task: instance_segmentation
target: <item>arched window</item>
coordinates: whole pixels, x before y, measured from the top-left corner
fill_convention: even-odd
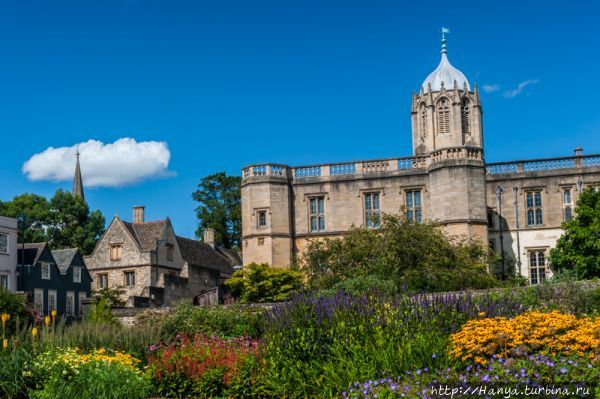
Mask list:
[[[427,127],[428,123],[427,116],[427,109],[425,105],[422,105],[420,109],[420,133],[422,137],[427,137]]]
[[[467,99],[463,99],[462,103],[461,104],[461,117],[462,133],[465,134],[469,134],[471,130],[470,128],[471,126],[469,101]]]
[[[449,101],[445,98],[438,101],[438,133],[441,134],[450,133],[450,114]]]

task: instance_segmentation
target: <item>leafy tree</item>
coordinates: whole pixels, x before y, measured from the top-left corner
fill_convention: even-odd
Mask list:
[[[301,260],[304,267],[308,273],[309,282],[312,287],[321,289],[334,287],[347,280],[359,281],[361,287],[370,280],[365,276],[375,276],[381,281],[392,282],[399,288],[420,291],[446,291],[470,288],[485,288],[498,285],[498,281],[487,272],[490,261],[487,250],[478,242],[467,243],[445,235],[437,225],[424,223],[420,224],[407,221],[404,217],[387,215],[383,219],[379,229],[355,228],[342,237],[311,241]]]
[[[46,229],[50,214],[50,205],[46,198],[35,194],[27,193],[14,197],[12,201],[0,202],[0,215],[15,218],[19,220],[19,228],[18,239],[19,243],[24,242],[44,242],[48,240]]]
[[[199,238],[203,238],[205,228],[213,228],[215,231],[215,244],[228,248],[239,247],[241,238],[241,177],[237,176],[227,176],[223,171],[203,178],[198,186],[198,189],[192,194],[192,198],[200,204],[196,209],[197,215],[199,222],[195,235]]]
[[[589,278],[600,277],[600,191],[594,188],[589,188],[582,192],[577,202],[575,210],[575,217],[562,225],[565,231],[558,240],[555,248],[550,251],[550,263],[553,270],[559,272],[566,270],[573,270],[579,278]]]
[[[92,295],[95,299],[99,301],[103,301],[110,308],[121,308],[125,306],[126,302],[123,298],[126,294],[126,290],[120,286],[112,288],[107,287],[97,290],[93,291]]]
[[[224,283],[231,289],[233,294],[238,297],[242,303],[276,302],[283,301],[289,298],[290,294],[302,288],[303,274],[294,270],[271,267],[266,264],[260,264],[252,263],[237,271]]]
[[[62,190],[58,190],[50,200],[35,194],[24,194],[14,197],[13,201],[0,202],[0,215],[19,219],[19,242],[48,242],[52,248],[77,247],[85,254],[90,254],[104,230],[105,220],[100,211],[90,211],[86,202],[80,198]]]

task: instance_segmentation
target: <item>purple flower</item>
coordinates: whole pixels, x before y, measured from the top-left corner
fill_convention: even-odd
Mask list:
[[[155,350],[157,349],[156,345],[150,345],[149,350],[151,352],[157,351]]]
[[[567,369],[563,367],[562,369],[561,367],[559,371],[563,374],[565,374],[567,371]]]

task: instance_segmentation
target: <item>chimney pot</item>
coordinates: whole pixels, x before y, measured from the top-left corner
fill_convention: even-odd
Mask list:
[[[136,223],[143,223],[145,220],[145,206],[134,206],[133,209],[133,222]]]
[[[212,228],[206,228],[204,231],[203,242],[209,245],[213,248],[214,248],[215,244],[214,236],[216,231]]]
[[[576,147],[574,151],[576,157],[577,156],[582,156],[583,152],[583,148],[581,147]]]

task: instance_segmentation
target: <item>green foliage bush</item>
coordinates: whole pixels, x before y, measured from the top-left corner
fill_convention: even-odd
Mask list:
[[[240,270],[235,272],[231,278],[224,283],[231,289],[234,296],[239,297],[240,303],[251,303],[278,302],[283,301],[289,298],[290,294],[298,290],[302,287],[303,276],[299,271],[268,266],[267,264],[260,264],[252,263],[245,266]]]
[[[221,307],[197,307],[184,302],[177,305],[173,314],[169,316],[163,321],[162,328],[163,332],[168,336],[172,337],[179,333],[188,335],[201,334],[208,336],[230,337],[249,336],[255,338],[261,337],[262,329],[261,317],[262,309],[258,308],[248,308],[239,306]]]
[[[424,223],[420,224],[411,222],[400,216],[385,215],[379,229],[355,228],[341,238],[311,241],[302,258],[302,263],[308,273],[310,286],[317,289],[330,288],[347,280],[363,278],[362,282],[374,280],[364,280],[367,276],[394,283],[398,289],[413,291],[451,291],[467,289],[482,289],[500,285],[498,280],[486,272],[492,261],[486,249],[478,242],[467,243],[445,235],[437,225]]]
[[[6,326],[7,333],[13,333],[18,322],[28,322],[31,317],[25,302],[25,297],[22,295],[16,294],[9,291],[3,287],[0,287],[0,314],[5,313],[11,315]]]
[[[23,371],[27,363],[31,360],[33,355],[29,347],[19,347],[8,350],[0,350],[0,397],[8,399],[17,399],[24,398],[27,390],[27,385],[23,375]]]
[[[113,288],[106,287],[99,290],[95,290],[91,295],[99,301],[103,299],[110,308],[121,308],[125,306],[126,302],[123,298],[126,292],[123,287],[118,286]]]

